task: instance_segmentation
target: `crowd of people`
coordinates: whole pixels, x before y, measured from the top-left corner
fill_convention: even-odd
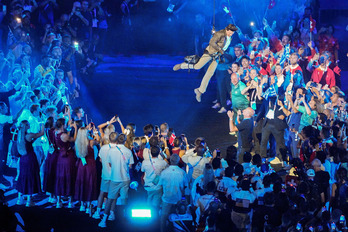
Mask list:
[[[136,136],[136,125],[130,122],[125,128],[117,115],[98,126],[88,120],[81,107],[71,107],[78,103],[79,79],[92,75],[103,48],[98,45],[107,27],[106,12],[101,5],[102,1],[83,1],[74,3],[70,14],[62,14],[59,20],[54,21],[52,13],[57,5],[56,0],[40,1],[14,1],[5,7],[1,14],[3,43],[0,59],[0,127],[1,181],[3,185],[10,185],[2,176],[6,166],[17,168],[16,185],[18,192],[17,205],[34,206],[33,195],[44,192],[49,194],[49,202],[57,208],[74,208],[77,200],[79,210],[101,220],[98,226],[106,228],[108,220],[115,220],[117,212],[123,212],[127,203],[129,188],[144,188],[147,193],[147,203],[160,218],[160,231],[347,231],[346,220],[348,213],[348,193],[347,118],[345,94],[340,90],[340,70],[338,66],[338,41],[333,37],[334,27],[330,24],[317,31],[311,27],[311,8],[306,8],[303,15],[280,36],[275,23],[270,24],[263,18],[263,30],[254,30],[252,40],[245,36],[238,26],[230,24],[223,30],[214,34],[199,64],[189,63],[178,64],[175,69],[198,69],[211,62],[200,88],[194,91],[199,102],[214,72],[217,80],[218,98],[212,106],[221,113],[227,113],[231,137],[236,135],[238,143],[228,147],[224,158],[219,150],[209,150],[205,138],[199,137],[191,145],[184,134],[176,135],[166,122],[157,127],[150,124],[143,127],[143,136]],[[234,32],[238,34],[241,43],[229,47]],[[38,12],[35,23],[31,20],[33,12]],[[116,131],[114,123],[120,124]]]
[[[291,20],[288,28],[281,35],[275,21],[269,26],[267,19],[263,19],[263,29],[258,30],[254,27],[252,40],[236,25],[230,24],[224,29],[214,33],[200,58],[185,57],[185,62],[174,66],[173,71],[184,69],[200,69],[209,63],[199,88],[195,89],[196,100],[200,103],[211,78],[215,75],[217,82],[217,97],[212,108],[219,109],[218,113],[228,113],[230,134],[237,137],[237,143],[231,148],[236,152],[227,151],[227,164],[224,168],[222,160],[213,157],[211,164],[215,174],[213,180],[217,187],[211,189],[206,185],[204,193],[213,196],[208,202],[212,202],[217,198],[223,204],[221,211],[215,211],[214,219],[206,220],[206,225],[212,230],[224,231],[225,222],[221,222],[220,214],[226,209],[234,225],[240,230],[255,231],[346,231],[345,217],[347,213],[347,157],[346,126],[347,120],[346,97],[341,88],[341,71],[338,65],[338,41],[333,35],[334,25],[323,25],[317,32],[311,8],[307,7],[297,20]],[[231,47],[232,36],[236,33],[241,42]],[[204,202],[202,211],[211,213],[205,206],[208,198],[204,195],[199,198]],[[224,170],[223,179],[219,175],[221,166]],[[204,180],[211,177],[202,171]],[[197,192],[195,184],[192,199]],[[287,171],[282,176],[278,170]],[[196,146],[196,152],[199,160],[199,150]]]
[[[78,102],[80,91],[80,80],[92,76],[96,66],[102,58],[103,41],[106,35],[107,23],[106,19],[107,13],[102,5],[103,1],[77,1],[71,4],[72,8],[57,4],[55,0],[42,1],[32,1],[1,1],[0,24],[0,34],[1,38],[0,49],[0,78],[1,92],[0,96],[1,106],[1,165],[0,172],[2,176],[7,155],[15,146],[7,146],[17,132],[15,126],[9,128],[7,123],[15,123],[18,129],[22,120],[28,120],[31,125],[29,132],[39,133],[41,128],[35,124],[45,123],[46,118],[53,116],[57,113],[64,113],[65,106]],[[40,144],[46,140],[43,139],[34,143],[34,147],[41,169],[45,157]],[[56,12],[62,12],[59,16]],[[4,178],[3,181],[8,184]],[[13,133],[9,133],[10,129]]]

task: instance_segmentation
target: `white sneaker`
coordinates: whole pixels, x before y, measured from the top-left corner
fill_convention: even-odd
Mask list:
[[[110,212],[110,214],[108,218],[108,221],[114,221],[115,219],[115,214]]]
[[[82,204],[80,207],[80,211],[86,211],[86,207]]]
[[[85,212],[87,213],[85,214],[90,214],[91,211],[89,207],[87,207]]]
[[[57,201],[56,208],[59,209],[57,208],[62,208],[63,206],[62,202],[61,201]]]
[[[102,228],[106,228],[106,222],[104,222],[103,220],[97,225]]]
[[[221,107],[220,103],[215,103],[212,107],[213,109],[217,109]]]
[[[223,107],[217,112],[220,113],[226,113],[228,111]]]
[[[232,104],[231,100],[227,100],[226,103],[227,105],[231,105]]]
[[[199,88],[195,89],[194,90],[194,94],[195,92],[197,102],[201,102],[201,98],[202,94],[198,89]]]
[[[74,204],[71,202],[68,203],[68,208],[71,208],[69,209],[74,208]]]
[[[19,197],[17,200],[16,204],[19,205],[23,205],[24,203],[23,197]]]
[[[93,215],[92,218],[96,219],[100,219],[100,215],[101,217],[100,212],[99,214],[97,210]]]

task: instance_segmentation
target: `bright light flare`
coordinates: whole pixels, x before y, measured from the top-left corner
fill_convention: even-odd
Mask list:
[[[149,209],[132,209],[131,211],[133,219],[134,218],[150,218],[152,217],[151,212],[151,210]]]

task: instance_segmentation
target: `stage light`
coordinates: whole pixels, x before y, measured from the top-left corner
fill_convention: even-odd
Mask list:
[[[254,26],[254,22],[250,22],[250,26]]]
[[[169,4],[168,9],[167,7],[167,12],[172,13],[173,13],[175,5],[173,4]]]
[[[20,24],[22,22],[21,19],[22,18],[17,17],[15,18],[18,24]]]
[[[74,44],[74,47],[77,52],[79,49],[79,43],[75,41],[73,44]]]
[[[152,217],[151,210],[152,209],[133,209],[132,208],[131,213],[132,218],[150,218]]]

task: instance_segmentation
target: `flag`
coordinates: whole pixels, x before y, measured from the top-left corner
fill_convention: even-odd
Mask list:
[[[284,63],[287,59],[288,61],[288,59],[290,55],[290,46],[289,44],[285,46],[284,51],[279,63],[283,66]]]
[[[316,26],[316,21],[313,19],[311,15],[310,16],[310,32],[313,32]]]
[[[224,12],[230,16],[232,19],[232,14],[229,7],[223,4],[222,7]]]
[[[172,133],[170,138],[169,139],[169,143],[172,147],[174,145],[174,141],[176,137],[174,133]]]
[[[268,9],[271,9],[275,6],[276,2],[275,0],[270,0],[268,7]]]

